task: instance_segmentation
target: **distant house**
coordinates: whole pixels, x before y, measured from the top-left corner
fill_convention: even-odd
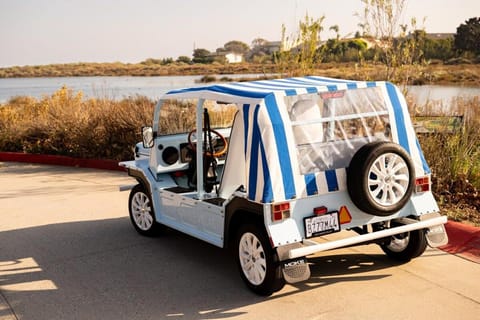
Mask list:
[[[228,63],[239,63],[243,62],[243,58],[244,58],[243,54],[241,54],[233,52],[229,52],[225,54],[225,58]]]
[[[289,50],[297,46],[299,44],[297,43],[289,43],[285,40],[282,44],[282,41],[267,41],[264,43],[254,48],[254,51],[259,52],[261,52],[265,54],[271,54],[282,51]]]
[[[217,50],[217,52],[211,53],[209,56],[214,59],[212,60],[219,61],[229,63],[240,63],[244,61],[244,55],[239,53],[223,51]]]
[[[282,47],[282,42],[280,41],[270,41],[265,44],[264,44],[262,49],[263,49],[264,52],[270,54],[281,51]]]

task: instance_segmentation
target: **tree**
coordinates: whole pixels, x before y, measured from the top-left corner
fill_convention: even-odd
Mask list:
[[[282,25],[282,30],[281,51],[275,53],[275,61],[278,73],[290,76],[298,76],[311,74],[313,71],[316,63],[321,61],[321,58],[318,56],[321,52],[318,48],[320,41],[320,34],[323,29],[323,22],[326,16],[322,16],[318,19],[314,19],[306,14],[303,21],[299,21],[299,29],[296,36],[291,41],[286,34],[286,29],[285,25]]]
[[[454,57],[453,42],[453,36],[452,38],[442,39],[435,39],[425,38],[425,46],[423,50],[426,59],[438,59],[446,61]]]
[[[354,49],[361,51],[365,51],[366,50],[368,46],[366,42],[364,40],[360,39],[352,39],[354,40],[349,40],[347,43],[348,47]]]
[[[400,20],[405,4],[405,0],[361,0],[364,5],[363,22],[359,24],[363,29],[365,34],[370,34],[382,41],[381,50],[382,56],[375,58],[383,60],[386,67],[386,79],[391,81],[394,76],[396,69],[398,66],[399,53],[394,42],[395,36],[400,26]]]
[[[403,14],[403,11],[406,5],[406,0],[360,0],[364,5],[363,22],[358,24],[363,30],[365,35],[373,35],[375,38],[380,39],[393,40],[394,36],[398,33],[400,26],[400,21]]]
[[[299,26],[300,28],[300,34],[299,39],[301,51],[300,52],[300,63],[301,71],[302,75],[306,75],[312,72],[315,62],[318,60],[316,56],[318,47],[320,42],[320,34],[323,30],[323,26],[322,24],[326,16],[322,16],[317,19],[310,18],[307,13],[303,21],[301,21]]]
[[[250,50],[245,56],[246,60],[250,62],[260,63],[264,63],[270,60],[271,58],[271,53],[269,47],[267,46],[269,42],[268,40],[261,38],[256,38],[252,41]]]
[[[404,43],[403,48],[407,48],[409,54],[406,58],[411,60],[401,60],[402,63],[405,64],[423,63],[425,60],[425,55],[424,51],[426,46],[427,39],[427,35],[425,30],[421,29],[415,29],[407,38],[401,39]],[[402,28],[403,30],[407,30],[408,26],[404,25]]]
[[[363,56],[367,49],[367,44],[363,39],[344,40],[332,39],[328,39],[322,46],[320,49],[322,53],[321,52],[322,62],[348,62],[353,61],[358,62],[362,62]]]
[[[214,59],[211,54],[207,49],[200,48],[194,50],[193,57],[192,61],[195,63],[202,63],[206,64],[211,63],[215,60]]]
[[[179,56],[176,61],[178,62],[190,64],[192,61],[190,57],[186,56]]]
[[[385,76],[386,80],[394,81],[402,78],[408,81],[409,75],[400,73],[402,66],[423,63],[423,53],[420,49],[419,46],[423,33],[417,31],[411,39],[407,38],[408,24],[400,25],[406,4],[406,0],[361,0],[365,7],[362,19],[363,21],[358,25],[362,27],[364,34],[370,34],[380,41],[380,45],[369,51],[375,54],[373,59],[382,62],[386,67],[386,72]],[[416,30],[416,19],[412,18],[411,23],[412,30]]]
[[[457,50],[463,53],[470,52],[476,55],[480,55],[480,17],[474,17],[466,21],[457,28],[457,32],[454,38],[454,45]]]
[[[268,44],[268,40],[261,38],[256,38],[252,41],[251,45],[252,49],[259,48],[263,47]]]
[[[224,44],[224,49],[229,52],[233,52],[239,54],[243,54],[247,53],[250,49],[248,45],[240,41],[234,40],[232,41],[230,41]]]

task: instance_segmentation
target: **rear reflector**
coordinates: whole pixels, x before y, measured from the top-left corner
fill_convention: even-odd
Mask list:
[[[430,190],[430,180],[428,176],[424,176],[424,177],[417,178],[415,181],[415,192],[418,193],[426,192]]]
[[[290,204],[289,202],[286,202],[282,203],[272,204],[272,211],[271,215],[272,221],[278,221],[289,218],[290,216]]]

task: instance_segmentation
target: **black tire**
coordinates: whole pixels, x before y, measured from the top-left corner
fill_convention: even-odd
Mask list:
[[[397,212],[404,207],[409,200],[414,188],[414,180],[415,175],[412,160],[406,151],[398,144],[387,142],[375,142],[366,145],[359,149],[352,159],[347,170],[347,187],[351,200],[358,208],[367,213],[377,216],[387,216]]]
[[[278,261],[278,257],[267,238],[265,232],[258,226],[254,224],[248,224],[240,227],[236,235],[236,239],[235,243],[237,263],[242,280],[246,283],[250,290],[259,295],[268,296],[277,291],[281,290],[285,284],[281,267]]]
[[[390,237],[389,242],[388,240],[380,245],[381,249],[384,251],[387,256],[393,260],[401,262],[407,262],[423,254],[426,249],[427,245],[425,230],[421,229],[422,230],[415,230]],[[400,226],[404,224],[396,222],[392,222],[390,227]]]
[[[136,231],[142,235],[147,236],[154,236],[158,234],[159,229],[159,225],[156,221],[153,207],[151,197],[148,191],[140,184],[138,184],[131,190],[129,198],[129,213],[131,221]]]

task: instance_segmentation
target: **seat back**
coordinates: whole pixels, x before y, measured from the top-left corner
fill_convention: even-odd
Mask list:
[[[237,111],[234,119],[230,136],[228,149],[225,161],[219,189],[219,197],[227,199],[241,186],[245,186],[246,182],[246,175],[244,147],[244,133],[243,122]]]

